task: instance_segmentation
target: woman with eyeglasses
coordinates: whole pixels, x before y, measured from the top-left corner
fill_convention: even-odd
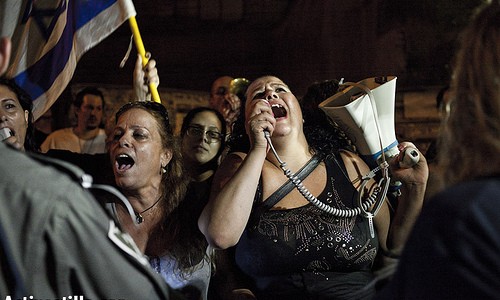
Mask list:
[[[220,156],[224,149],[226,133],[226,123],[222,115],[217,110],[206,107],[199,107],[188,112],[183,121],[181,129],[182,150],[183,158],[186,168],[193,182],[204,182],[211,179],[218,165]]]
[[[223,116],[216,110],[205,107],[201,107],[190,110],[183,120],[180,134],[181,138],[183,160],[186,172],[190,180],[185,198],[180,204],[167,218],[167,226],[170,237],[169,254],[159,257],[152,257],[151,262],[153,267],[166,281],[172,288],[183,289],[192,285],[201,291],[200,299],[207,299],[210,280],[213,272],[214,252],[213,248],[209,247],[204,235],[198,229],[197,220],[208,200],[213,175],[218,166],[218,162],[225,145],[226,125]]]

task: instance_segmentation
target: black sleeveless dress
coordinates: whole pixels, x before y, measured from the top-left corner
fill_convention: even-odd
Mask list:
[[[258,299],[370,299],[375,290],[364,287],[374,278],[371,269],[378,250],[378,237],[371,238],[367,220],[361,216],[346,218],[332,216],[309,203],[301,207],[283,210],[267,210],[259,216],[253,216],[236,247],[236,262],[242,271],[253,279]],[[340,159],[329,158],[325,160],[328,178],[326,187],[317,198],[331,206],[341,209],[357,207],[357,192],[345,174],[345,168]]]

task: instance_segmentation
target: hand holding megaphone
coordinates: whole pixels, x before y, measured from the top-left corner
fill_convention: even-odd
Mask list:
[[[399,167],[402,168],[411,168],[418,163],[420,159],[420,155],[417,149],[413,147],[407,147],[402,153],[402,157],[399,161]]]
[[[420,153],[414,144],[410,142],[401,142],[396,146],[384,152],[385,156],[385,160],[391,164],[393,168],[406,169],[414,167],[420,161],[421,155]],[[383,161],[384,157],[381,155],[376,159],[380,163]]]
[[[409,142],[403,142],[398,145],[395,150],[396,152],[399,151],[399,154],[386,157],[387,162],[391,165],[391,173],[390,188],[393,193],[397,194],[404,181],[408,182],[416,180],[416,181],[420,180],[415,175],[421,171],[414,172],[413,168],[420,169],[417,165],[420,161],[422,157],[415,145]]]

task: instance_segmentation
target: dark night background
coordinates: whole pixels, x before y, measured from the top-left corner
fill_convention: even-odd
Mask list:
[[[208,91],[212,81],[221,74],[252,79],[260,75],[273,74],[283,78],[299,96],[312,81],[343,77],[351,82],[378,75],[398,75],[398,87],[410,88],[424,85],[440,85],[445,83],[450,74],[449,62],[452,58],[457,32],[467,21],[473,8],[485,1],[475,0],[422,0],[418,1],[400,0],[309,1],[291,0],[227,0],[223,1],[183,0],[136,0],[137,19],[146,49],[158,63],[161,81],[161,87]],[[83,56],[72,81],[78,83],[130,84],[135,56],[131,57],[124,69],[117,68],[127,48],[131,36],[127,22],[107,39]]]

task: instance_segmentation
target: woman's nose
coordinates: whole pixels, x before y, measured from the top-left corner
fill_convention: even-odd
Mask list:
[[[126,147],[130,146],[130,142],[129,144],[128,139],[125,134],[119,139],[119,143],[120,147]]]
[[[266,93],[266,100],[269,100],[278,98],[277,94],[273,91],[270,91]]]
[[[203,140],[205,143],[209,144],[211,140],[210,139],[208,135],[208,132],[204,132],[202,136]]]

